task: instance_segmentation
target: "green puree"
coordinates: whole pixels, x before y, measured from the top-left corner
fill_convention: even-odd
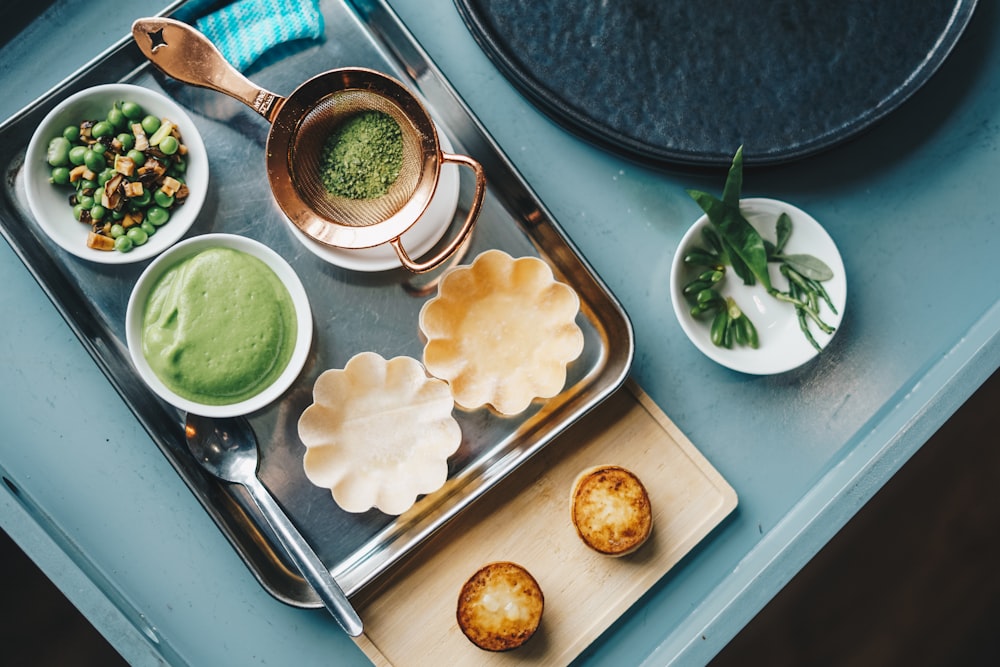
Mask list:
[[[271,269],[259,259],[241,251],[224,248],[212,248],[185,259],[167,270],[154,285],[147,300],[143,320],[142,340],[143,352],[155,374],[175,393],[189,400],[212,405],[227,405],[251,398],[275,381],[287,365],[295,345],[297,324],[293,304],[288,291]]]
[[[326,190],[336,196],[353,199],[372,199],[384,195],[399,175],[403,159],[403,148],[402,133],[398,124],[391,116],[379,111],[364,111],[349,118],[329,136],[324,145],[320,160],[321,178]]]

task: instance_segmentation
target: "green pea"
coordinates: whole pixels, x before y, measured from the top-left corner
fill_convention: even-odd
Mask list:
[[[144,114],[144,111],[140,105],[134,102],[128,101],[124,101],[121,105],[121,109],[126,118],[130,120],[138,120],[142,118]]]
[[[159,129],[162,121],[157,117],[153,115],[147,115],[141,120],[141,125],[144,131],[147,135],[151,135]]]
[[[127,157],[133,161],[136,167],[140,167],[144,165],[146,160],[145,154],[141,151],[132,149],[127,152]]]
[[[130,200],[136,207],[143,208],[149,205],[153,198],[152,194],[149,190],[144,188],[142,192],[139,196],[133,197]]]
[[[127,237],[132,241],[134,245],[139,246],[145,244],[148,239],[147,233],[140,227],[131,227],[127,233]]]
[[[113,125],[106,120],[101,120],[94,124],[91,130],[91,136],[94,138],[100,138],[114,135],[115,129]]]
[[[125,211],[119,210],[113,210],[111,214],[112,220],[119,221],[125,218]]]
[[[103,153],[92,150],[88,150],[85,154],[84,159],[84,163],[88,169],[94,172],[99,172],[104,170],[107,165]]]
[[[181,159],[176,159],[171,167],[170,171],[174,178],[178,180],[182,180],[181,175],[183,175],[186,171],[187,164],[185,160]]]
[[[89,149],[85,146],[74,146],[69,150],[68,157],[70,162],[74,165],[80,165],[84,164],[85,156]]]
[[[115,249],[121,252],[128,252],[132,250],[134,245],[133,241],[126,235],[124,235],[116,238],[114,243]]]
[[[66,127],[63,131],[62,136],[71,142],[79,141],[80,135],[80,130],[79,126],[73,125]]]
[[[80,192],[92,192],[99,187],[99,183],[96,181],[88,179],[82,179],[77,182],[77,186]]]
[[[102,187],[109,181],[113,178],[116,173],[114,169],[106,168],[98,174],[98,185]]]
[[[78,198],[78,203],[84,208],[88,210],[94,206],[95,202],[94,198],[89,195],[83,195]]]
[[[56,167],[52,169],[50,176],[50,181],[55,184],[63,185],[69,183],[69,169],[66,167]]]
[[[162,152],[167,155],[173,155],[179,150],[179,143],[177,139],[171,135],[161,140],[158,146],[161,151]]]
[[[135,140],[134,136],[130,133],[119,133],[116,138],[121,145],[123,151],[127,152],[130,150],[132,150],[135,144]]]
[[[108,112],[107,119],[108,122],[117,129],[120,129],[125,127],[127,123],[127,118],[118,106],[116,105]]]
[[[90,215],[93,220],[98,221],[103,219],[107,213],[107,209],[99,204],[95,204],[90,210]]]
[[[156,206],[151,206],[146,213],[146,218],[153,226],[161,226],[169,220],[170,214],[166,209]]]
[[[144,219],[142,223],[141,222],[140,227],[147,235],[147,237],[153,235],[156,231],[156,227],[151,223],[147,220]]]
[[[55,167],[61,167],[69,164],[69,153],[71,149],[71,145],[69,140],[62,136],[59,136],[52,139],[49,143],[47,150],[46,158],[49,165]]]
[[[78,203],[73,206],[73,215],[76,220],[82,220],[82,215],[85,207]]]
[[[113,224],[110,229],[110,236],[116,239],[126,234],[125,228],[120,224]]]
[[[162,189],[158,189],[153,196],[156,205],[165,208],[169,208],[173,206],[176,197],[166,194]]]

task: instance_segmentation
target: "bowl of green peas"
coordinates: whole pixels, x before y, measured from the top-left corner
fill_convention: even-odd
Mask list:
[[[94,262],[109,264],[138,262],[151,258],[180,240],[194,223],[204,203],[209,179],[208,160],[204,144],[193,121],[178,104],[154,90],[130,84],[106,84],[85,89],[67,98],[50,111],[37,128],[27,148],[24,169],[25,194],[30,211],[45,237],[73,256]]]

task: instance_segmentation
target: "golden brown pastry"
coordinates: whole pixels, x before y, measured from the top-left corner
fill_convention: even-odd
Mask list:
[[[505,651],[519,647],[535,633],[541,620],[544,606],[543,594],[537,582],[525,568],[513,562],[494,562],[486,565],[470,577],[462,587],[457,603],[457,619],[459,627],[469,640],[482,649],[492,651]]]
[[[650,501],[645,487],[635,474],[619,466],[607,465],[587,469],[580,473],[574,483],[571,498],[571,512],[573,524],[584,543],[600,553],[612,556],[621,556],[633,552],[647,540],[652,531],[652,515]]]

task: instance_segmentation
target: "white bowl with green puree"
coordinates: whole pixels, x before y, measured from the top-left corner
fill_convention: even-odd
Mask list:
[[[313,323],[305,288],[290,265],[269,247],[246,237],[227,234],[208,234],[185,240],[158,257],[140,276],[130,296],[126,314],[126,340],[132,362],[145,382],[159,397],[183,411],[209,417],[225,417],[249,414],[277,400],[299,375],[311,348]]]

